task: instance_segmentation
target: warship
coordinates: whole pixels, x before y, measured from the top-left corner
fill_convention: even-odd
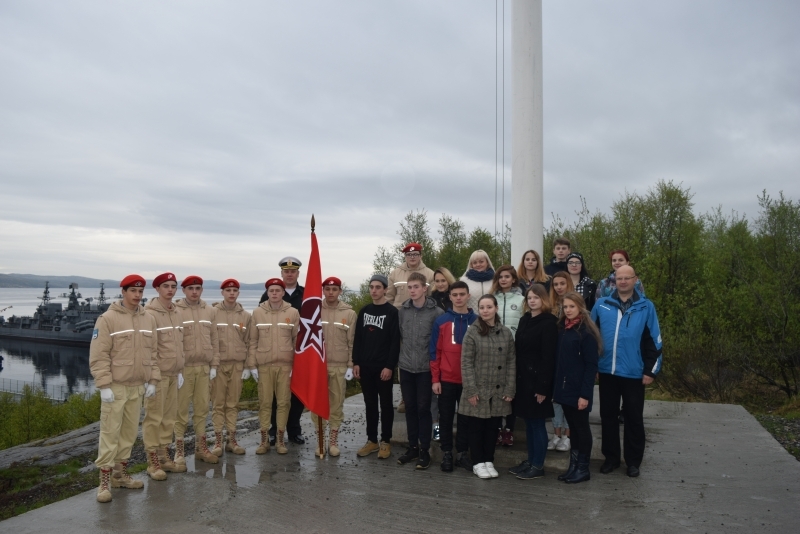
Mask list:
[[[69,285],[70,292],[60,296],[68,298],[67,308],[63,309],[62,303],[51,302],[49,282],[46,282],[41,301],[33,316],[13,316],[8,319],[0,316],[0,338],[18,339],[66,345],[85,346],[90,344],[95,322],[102,313],[107,310],[110,304],[105,295],[104,284],[100,282],[100,295],[95,299],[91,297],[84,299],[78,291],[78,284],[73,283]]]

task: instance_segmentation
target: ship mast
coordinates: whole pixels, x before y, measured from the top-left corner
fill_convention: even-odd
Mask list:
[[[106,301],[106,299],[104,289],[104,283],[100,282],[100,294],[98,298],[98,301],[99,305],[103,305]]]
[[[51,299],[49,291],[49,281],[46,281],[46,283],[44,291],[42,297],[39,298],[42,302],[41,306],[43,307],[47,305],[50,301]]]

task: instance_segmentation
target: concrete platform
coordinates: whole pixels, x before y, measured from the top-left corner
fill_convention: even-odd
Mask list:
[[[346,402],[346,420],[341,442],[343,452],[340,458],[314,459],[312,445],[290,446],[289,454],[256,456],[257,433],[240,440],[247,449],[246,456],[226,455],[216,467],[189,460],[190,473],[169,476],[167,482],[146,481],[144,490],[115,490],[112,504],[96,504],[94,490],[0,523],[3,532],[25,533],[56,532],[257,532],[492,532],[644,532],[648,533],[703,532],[796,532],[800,527],[800,465],[741,406],[655,402],[646,403],[647,448],[640,478],[630,479],[620,469],[609,475],[598,474],[599,462],[592,464],[592,481],[572,486],[557,481],[551,468],[544,479],[521,481],[501,470],[500,479],[480,480],[462,469],[446,475],[435,465],[423,472],[395,463],[401,448],[395,445],[390,459],[357,458],[354,451],[365,442],[363,407],[355,397]],[[303,418],[307,437],[312,435],[308,415]],[[498,468],[512,465],[498,456]]]

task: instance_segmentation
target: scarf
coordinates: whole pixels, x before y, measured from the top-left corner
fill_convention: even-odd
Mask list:
[[[582,319],[581,316],[579,316],[572,320],[565,318],[565,329],[569,329],[576,326],[580,324]]]
[[[490,268],[484,271],[477,271],[474,269],[470,268],[465,274],[468,279],[472,281],[478,282],[482,282],[491,281],[493,278],[495,273],[493,269]]]

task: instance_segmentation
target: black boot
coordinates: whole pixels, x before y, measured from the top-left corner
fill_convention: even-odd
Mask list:
[[[470,459],[468,451],[465,451],[458,454],[457,465],[464,468],[466,470],[471,473],[473,472],[473,465]]]
[[[560,481],[564,481],[568,478],[571,477],[577,467],[578,459],[578,453],[576,449],[572,449],[570,452],[570,461],[569,466],[567,471],[559,475],[557,478]]]
[[[565,479],[565,483],[577,483],[590,480],[589,463],[589,455],[578,454],[578,458],[577,467],[571,476]]]
[[[405,453],[399,457],[397,463],[403,465],[408,463],[419,458],[419,449],[416,447],[409,447]]]
[[[453,455],[451,451],[446,451],[448,452],[444,452],[443,457],[441,464],[441,470],[444,472],[452,472],[454,467],[453,464]]]

